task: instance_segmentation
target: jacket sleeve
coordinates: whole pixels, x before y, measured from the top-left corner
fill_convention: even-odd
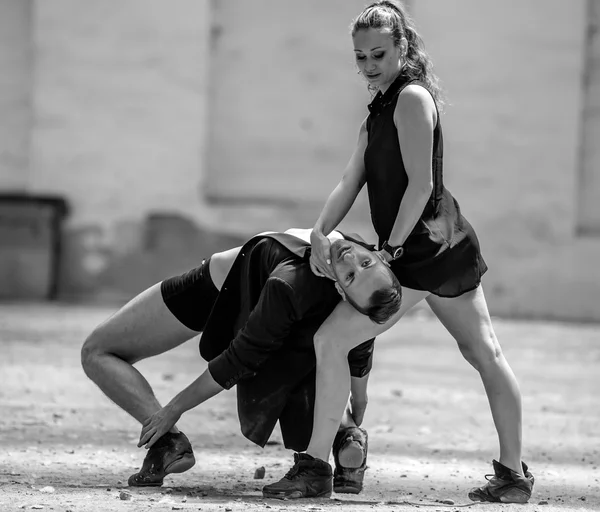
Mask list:
[[[372,365],[375,337],[357,346],[348,353],[348,359],[350,371],[352,377],[363,377],[371,371]]]
[[[270,277],[263,288],[257,304],[250,314],[246,323],[232,341],[227,349],[209,363],[208,368],[215,381],[227,390],[233,387],[239,380],[256,375],[261,366],[270,356],[273,352],[277,351],[288,336],[292,326],[296,319],[296,315],[292,288],[288,283],[278,277]]]

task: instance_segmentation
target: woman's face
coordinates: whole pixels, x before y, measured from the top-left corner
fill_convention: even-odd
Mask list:
[[[371,85],[378,88],[384,93],[397,76],[401,68],[402,47],[395,46],[393,38],[389,29],[378,29],[370,28],[358,30],[353,37],[354,49],[356,62],[359,70],[369,83]]]

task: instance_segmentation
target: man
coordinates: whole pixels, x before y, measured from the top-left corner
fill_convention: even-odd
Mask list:
[[[87,339],[82,349],[82,364],[86,373],[109,398],[143,424],[139,445],[150,448],[140,472],[130,476],[129,485],[136,486],[161,485],[166,474],[184,472],[196,463],[189,439],[174,426],[181,415],[220,392],[237,384],[238,411],[242,434],[260,446],[265,445],[275,425],[279,420],[285,447],[300,452],[306,449],[312,432],[316,361],[312,337],[342,297],[376,321],[384,321],[399,310],[401,299],[401,288],[386,262],[361,240],[333,232],[331,237],[337,283],[316,277],[309,265],[310,230],[290,230],[285,233],[265,233],[252,238],[242,247],[216,254],[188,273],[164,281],[143,292],[96,329]],[[360,492],[365,468],[367,444],[366,433],[359,428],[366,405],[366,386],[371,365],[374,340],[368,340],[351,352],[348,359],[353,378],[351,396],[336,443],[335,458],[336,463],[335,488],[337,492]],[[162,409],[145,378],[132,366],[135,362],[170,350],[201,332],[200,353],[209,362],[208,369]],[[264,496],[293,498],[332,495],[331,466],[298,452],[294,469],[289,473],[283,490],[275,484],[264,488]],[[355,272],[368,272],[373,277],[349,294],[344,285]]]

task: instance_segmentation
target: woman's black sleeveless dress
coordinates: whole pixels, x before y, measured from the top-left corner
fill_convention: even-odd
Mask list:
[[[477,287],[487,267],[481,255],[478,239],[472,227],[462,215],[457,202],[443,184],[443,145],[442,130],[438,111],[438,120],[434,129],[432,162],[433,180],[433,191],[418,222],[404,244],[404,255],[392,263],[392,269],[403,287],[428,291],[440,297],[456,297]],[[379,246],[388,239],[396,219],[401,201],[406,191],[408,182],[393,116],[399,94],[408,84],[416,84],[427,87],[421,82],[400,77],[382,94],[378,93],[369,106],[370,114],[367,119],[368,143],[364,156],[367,186],[373,225],[379,239]]]

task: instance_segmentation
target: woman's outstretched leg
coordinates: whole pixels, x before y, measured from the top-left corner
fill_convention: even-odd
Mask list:
[[[526,501],[530,498],[532,484],[524,475],[524,468],[521,461],[522,437],[522,423],[521,396],[517,380],[513,372],[503,354],[493,329],[482,287],[480,286],[474,290],[456,298],[442,298],[432,295],[426,299],[433,311],[457,342],[464,357],[480,374],[488,399],[498,435],[500,447],[499,465],[495,469],[507,477],[514,473],[515,481],[519,484],[517,490],[510,490],[510,486],[503,489],[494,489],[493,481],[484,487],[482,492],[496,493],[499,499],[492,501]],[[503,466],[507,471],[502,470]]]

